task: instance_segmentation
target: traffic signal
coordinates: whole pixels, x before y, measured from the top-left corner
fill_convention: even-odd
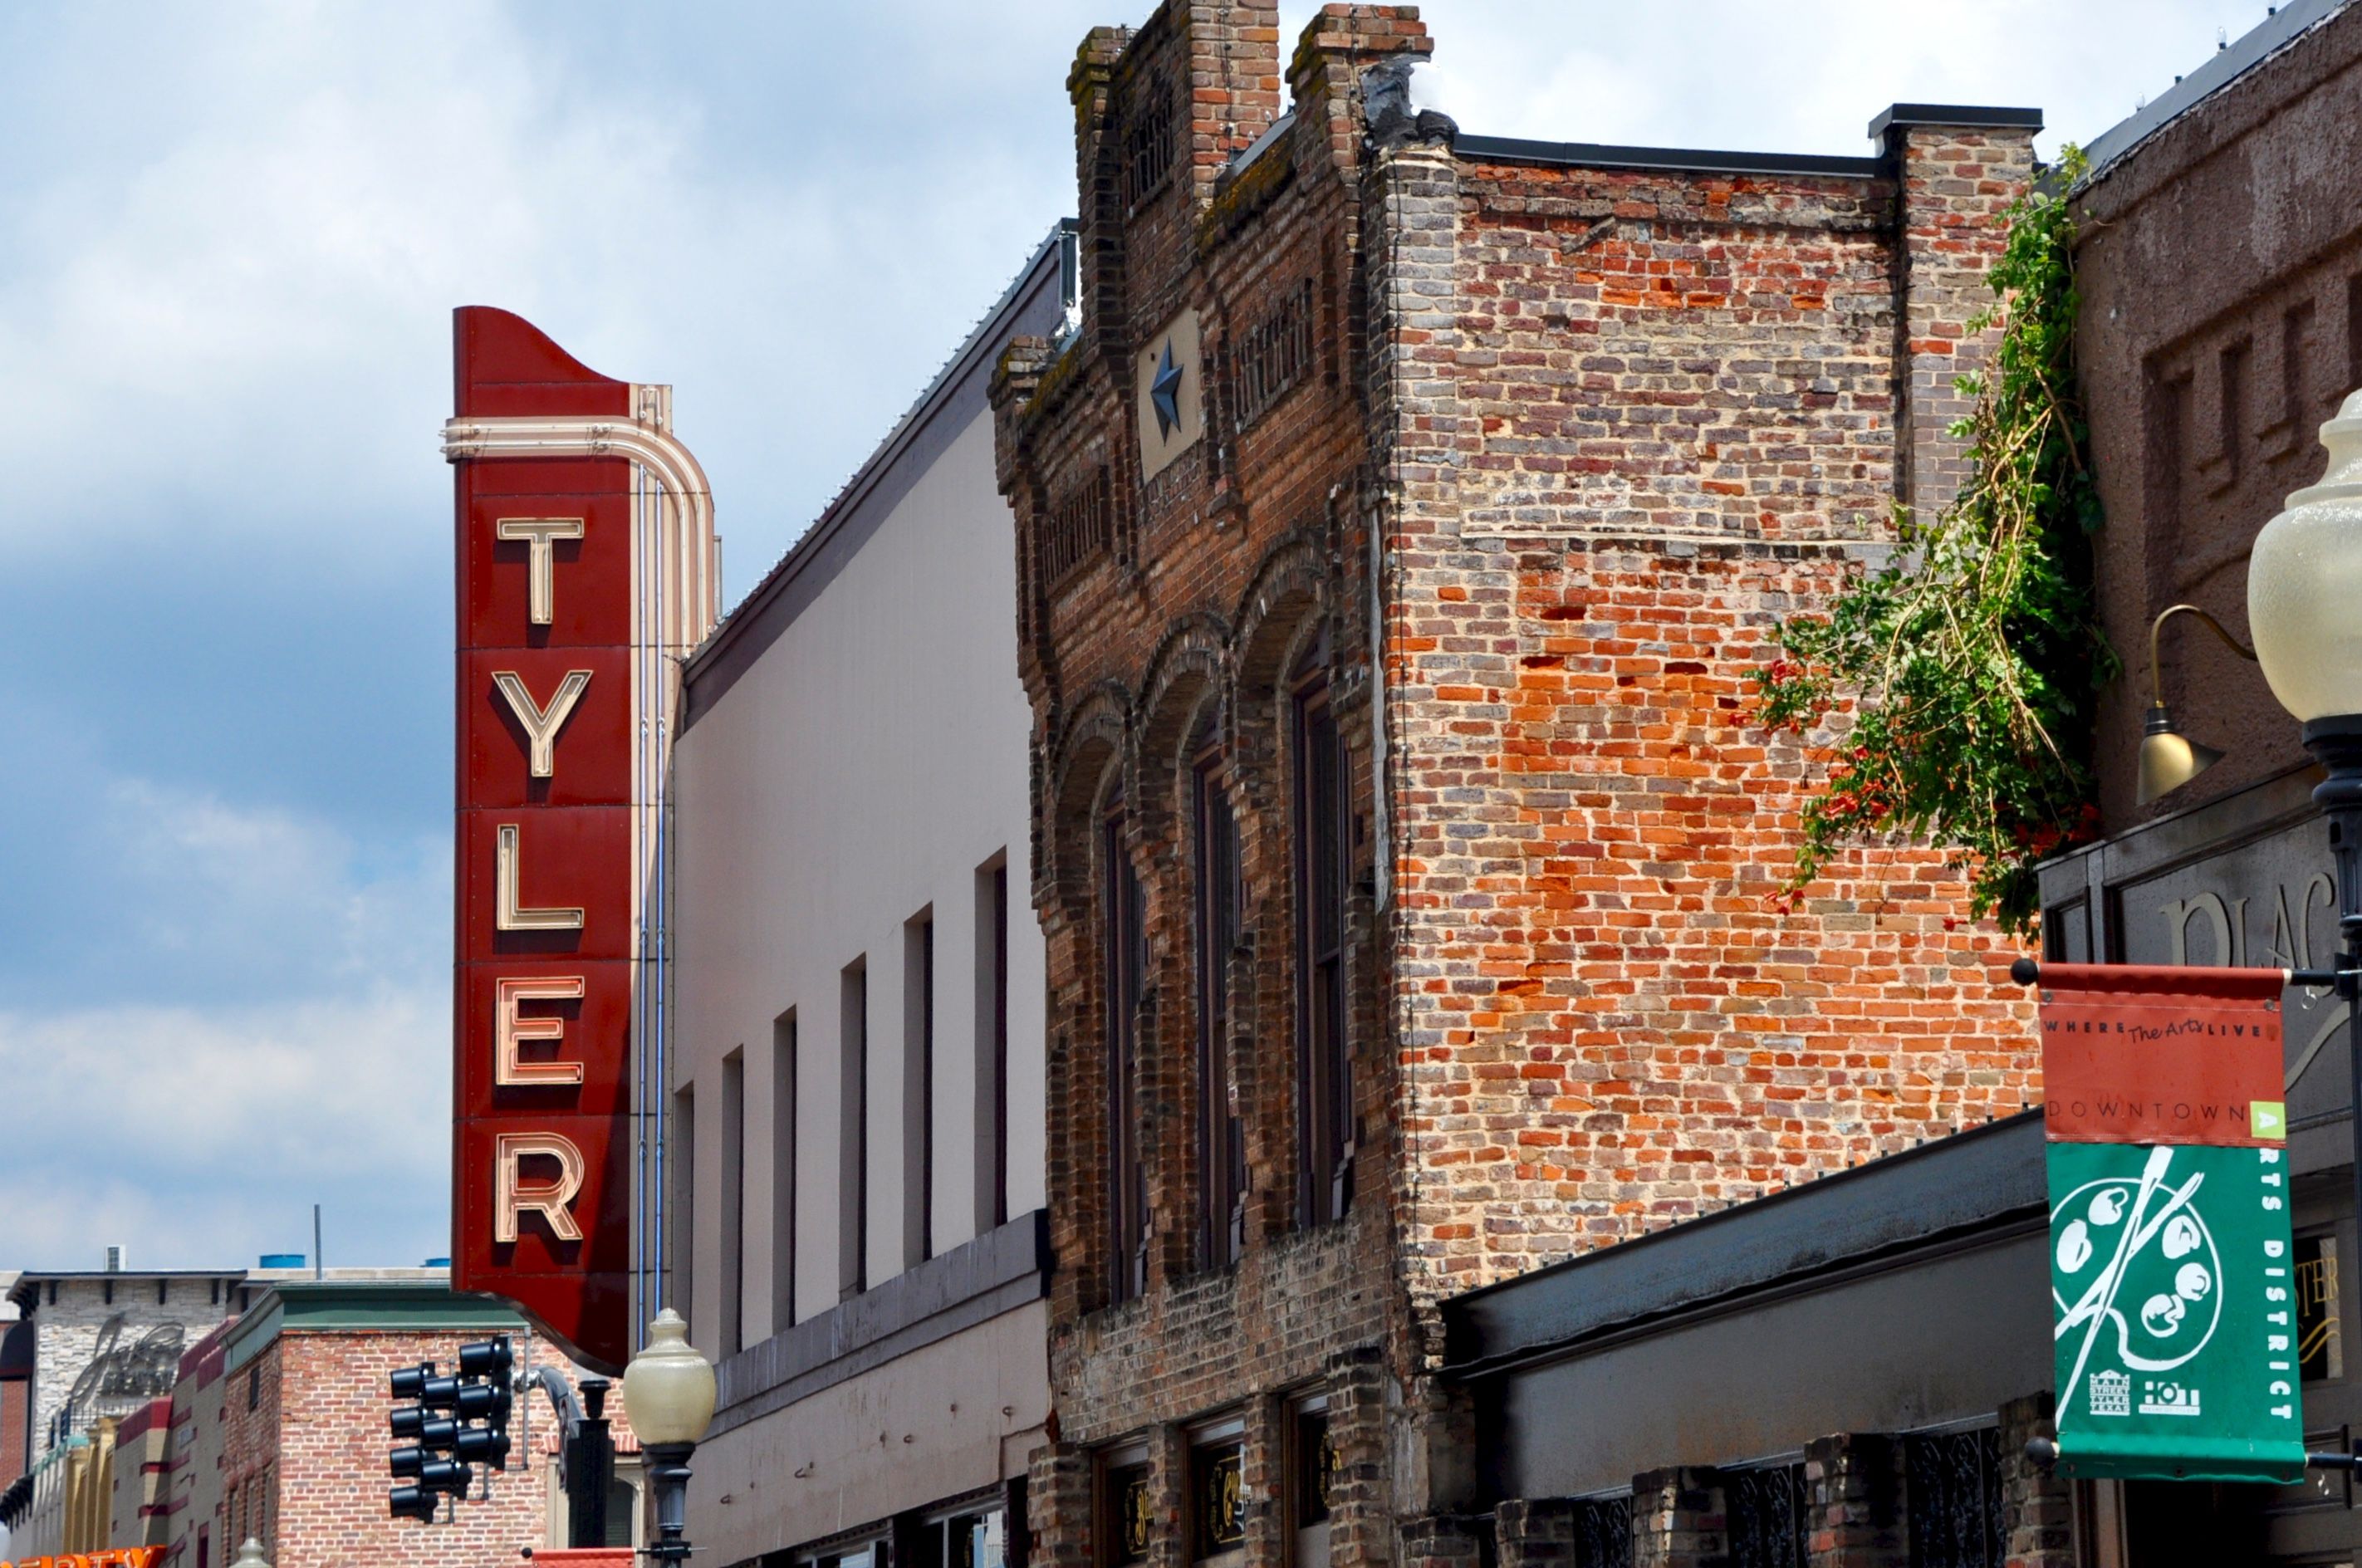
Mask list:
[[[504,1471],[511,1445],[507,1431],[513,1403],[515,1359],[510,1336],[499,1335],[489,1340],[462,1345],[458,1355],[461,1385],[455,1393],[453,1409],[462,1422],[481,1421],[480,1429],[462,1428],[456,1451],[462,1458],[479,1461],[494,1470]]]
[[[389,1386],[395,1399],[415,1401],[390,1412],[390,1431],[409,1445],[390,1451],[389,1469],[399,1485],[389,1492],[391,1516],[432,1523],[443,1496],[463,1499],[472,1485],[477,1465],[504,1472],[511,1447],[507,1428],[512,1407],[514,1353],[508,1335],[461,1346],[457,1375],[443,1375],[434,1362],[401,1368],[389,1375]]]

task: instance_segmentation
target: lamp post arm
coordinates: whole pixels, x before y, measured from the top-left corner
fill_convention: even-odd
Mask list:
[[[2160,634],[2167,620],[2179,613],[2191,613],[2202,621],[2231,651],[2252,663],[2258,657],[2252,648],[2239,643],[2212,613],[2194,604],[2178,602],[2159,613],[2153,621],[2149,639],[2149,665],[2153,704],[2161,705]]]

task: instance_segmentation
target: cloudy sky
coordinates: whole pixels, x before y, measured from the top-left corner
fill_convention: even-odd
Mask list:
[[[330,1263],[408,1264],[447,1251],[450,702],[449,479],[435,438],[448,408],[448,310],[468,302],[518,309],[604,373],[677,386],[676,422],[713,480],[734,602],[805,527],[1073,199],[1065,68],[1087,25],[1142,18],[1151,0],[800,0],[655,7],[608,4],[241,4],[0,6],[0,1075],[11,1109],[0,1266],[96,1267],[104,1242],[127,1242],[135,1265],[225,1265],[308,1245],[309,1204],[326,1204]],[[1562,139],[1850,153],[1889,101],[2037,104],[2050,116],[2044,149],[2101,131],[2265,15],[2249,0],[1820,0],[1802,9],[1722,0],[1630,6],[1578,0],[1433,0],[1424,10],[1440,43],[1418,93],[1473,131]],[[1282,7],[1290,39],[1312,5]]]

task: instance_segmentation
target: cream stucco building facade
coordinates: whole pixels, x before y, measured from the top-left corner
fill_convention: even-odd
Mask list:
[[[995,485],[988,381],[1010,335],[1055,331],[1065,310],[1069,235],[1053,237],[839,498],[690,662],[675,763],[666,1227],[674,1299],[720,1370],[721,1403],[690,1487],[690,1536],[712,1562],[868,1563],[889,1540],[897,1568],[985,1568],[1021,1560],[1024,1467],[1047,1419],[1042,938],[1029,901],[1027,706],[1017,675],[1013,527]]]

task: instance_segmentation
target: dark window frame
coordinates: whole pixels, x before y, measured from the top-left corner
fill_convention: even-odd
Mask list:
[[[1243,900],[1238,826],[1228,794],[1225,762],[1218,748],[1201,745],[1194,760],[1192,812],[1194,831],[1193,925],[1197,949],[1198,1108],[1196,1129],[1199,1190],[1198,1254],[1201,1266],[1218,1269],[1234,1264],[1243,1253],[1245,1176],[1242,1127],[1231,1104],[1229,962],[1241,936]]]
[[[793,1008],[776,1018],[773,1027],[773,1262],[772,1265],[773,1333],[781,1332],[798,1320],[797,1286],[800,1045],[799,1016]]]
[[[1010,1220],[1010,886],[1008,863],[1005,855],[994,867],[990,878],[993,940],[991,1051],[993,1154],[989,1176],[990,1218],[995,1228]]]
[[[867,1290],[870,1218],[868,1198],[868,977],[866,955],[840,971],[839,1300],[851,1299]]]
[[[1295,885],[1297,1027],[1297,1169],[1298,1221],[1308,1228],[1344,1218],[1352,1207],[1355,1137],[1349,1000],[1346,990],[1348,893],[1352,868],[1352,786],[1350,756],[1337,724],[1327,679],[1319,676],[1298,684],[1293,694],[1295,793],[1293,871]]]
[[[1144,891],[1124,846],[1126,819],[1119,801],[1102,820],[1102,931],[1104,943],[1106,1112],[1107,1120],[1107,1266],[1105,1279],[1109,1305],[1129,1301],[1144,1294],[1147,1229],[1143,1167],[1138,1132],[1136,1075],[1139,1056],[1138,1017],[1146,978]]]
[[[721,1314],[720,1337],[723,1354],[734,1354],[745,1348],[745,1221],[747,1176],[745,1053],[742,1046],[726,1054],[722,1063],[721,1095],[722,1171],[721,1176],[721,1275],[717,1302]]]
[[[932,1211],[934,1198],[935,951],[933,905],[905,923],[903,1169],[904,1177],[902,1252],[905,1268],[913,1267],[935,1254]]]

